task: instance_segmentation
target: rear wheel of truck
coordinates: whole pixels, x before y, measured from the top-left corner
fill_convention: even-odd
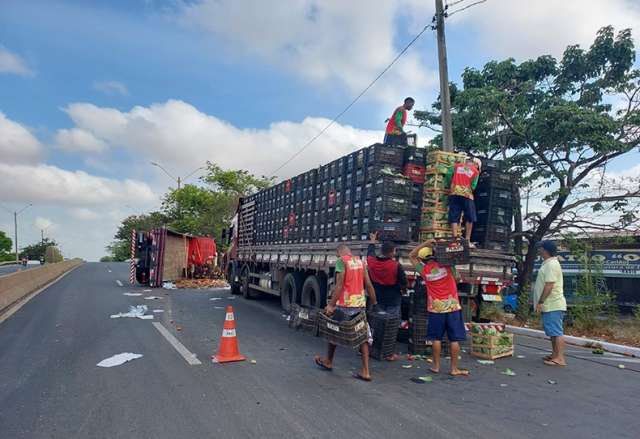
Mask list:
[[[326,300],[326,282],[322,282],[316,275],[309,275],[302,286],[301,301],[301,305],[305,307],[316,308],[324,307]]]
[[[284,277],[280,291],[281,305],[284,311],[289,312],[292,305],[297,303],[302,287],[302,275],[299,273],[287,273]]]
[[[242,294],[245,299],[253,299],[257,297],[257,293],[251,289],[249,285],[250,281],[249,273],[250,271],[249,266],[245,265],[241,272],[240,278],[241,290]]]

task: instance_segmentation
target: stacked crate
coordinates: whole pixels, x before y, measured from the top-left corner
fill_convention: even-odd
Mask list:
[[[418,277],[415,282],[414,291],[411,295],[410,301],[409,318],[409,331],[408,350],[410,354],[419,355],[425,355],[431,352],[427,344],[427,299],[426,288],[421,277]]]
[[[513,214],[513,179],[511,175],[503,172],[496,166],[490,166],[494,161],[488,161],[487,168],[483,167],[474,195],[477,214],[477,221],[472,231],[472,241],[476,242],[483,248],[502,251],[508,251]]]
[[[372,333],[373,341],[370,350],[370,357],[380,360],[390,357],[394,354],[397,336],[400,323],[400,317],[384,312],[376,312],[369,314],[368,319],[369,325]]]
[[[425,180],[423,188],[423,203],[422,207],[419,240],[424,241],[430,239],[447,238],[452,236],[452,231],[447,219],[448,205],[447,199],[449,192],[449,188],[445,184],[446,175],[450,167],[458,162],[462,162],[467,158],[464,154],[444,152],[445,151],[433,151],[427,154],[427,165],[425,173]]]
[[[420,225],[423,202],[423,186],[425,181],[426,165],[426,150],[423,148],[418,148],[409,146],[405,149],[404,170],[404,175],[411,180],[411,211],[409,221],[410,221],[411,241],[418,241],[419,237]]]

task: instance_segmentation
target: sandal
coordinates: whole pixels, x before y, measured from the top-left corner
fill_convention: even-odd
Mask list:
[[[372,381],[371,377],[366,377],[362,375],[359,373],[353,373],[352,376],[353,378],[361,380],[366,382],[370,382]]]
[[[316,366],[318,366],[321,370],[328,371],[332,371],[332,367],[330,367],[326,366],[320,356],[316,356],[314,359]]]
[[[545,360],[544,363],[545,365],[557,367],[566,367],[566,364],[562,364],[557,362],[558,361],[553,360],[549,359],[551,360]]]

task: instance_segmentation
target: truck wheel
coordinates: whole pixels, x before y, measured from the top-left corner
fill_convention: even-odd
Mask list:
[[[326,283],[320,282],[317,276],[313,275],[307,277],[302,287],[301,300],[301,305],[305,307],[316,308],[324,307],[326,300]]]
[[[281,304],[284,311],[289,312],[292,304],[296,304],[300,295],[300,292],[302,288],[302,277],[300,273],[288,273],[284,276],[280,292]]]
[[[231,294],[236,295],[241,293],[241,284],[240,282],[235,280],[235,272],[234,267],[230,264],[227,269],[227,273],[226,274],[228,282],[231,288]]]
[[[257,293],[252,290],[249,286],[249,267],[245,266],[242,270],[240,278],[242,296],[246,299],[253,299],[257,297]]]

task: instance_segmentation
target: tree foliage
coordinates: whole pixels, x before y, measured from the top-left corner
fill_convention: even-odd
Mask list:
[[[616,35],[609,25],[599,30],[592,46],[587,51],[576,45],[567,47],[561,60],[546,55],[519,63],[512,59],[488,62],[482,70],[467,67],[462,76],[462,89],[451,84],[453,130],[455,143],[471,154],[503,160],[507,170],[515,175],[520,188],[539,194],[545,206],[545,210],[530,212],[524,219],[518,203],[515,215],[515,255],[525,255],[519,264],[519,285],[527,285],[536,255],[535,246],[544,236],[557,234],[568,230],[586,232],[596,230],[627,229],[638,225],[637,207],[640,196],[640,178],[617,179],[607,172],[608,162],[636,150],[640,142],[640,71],[634,69],[635,51],[630,29],[622,30]],[[440,104],[435,102],[431,111],[416,112],[416,116],[426,127],[440,124]],[[439,134],[432,143],[440,145],[442,140]]]
[[[109,258],[115,261],[124,261],[130,257],[130,237],[133,229],[147,231],[157,227],[166,226],[178,232],[202,236],[220,237],[223,228],[228,227],[234,214],[239,198],[253,193],[270,185],[272,180],[262,177],[257,177],[244,170],[225,170],[213,163],[207,161],[207,172],[201,179],[201,185],[186,184],[179,189],[171,189],[163,197],[161,211],[142,215],[130,216],[124,219],[118,229],[113,241],[107,248]]]
[[[43,238],[45,239],[34,244],[26,246],[19,253],[20,259],[25,258],[29,260],[39,260],[45,257],[47,247],[51,246],[56,247],[57,243],[53,240],[47,238]]]
[[[15,260],[15,253],[11,252],[13,243],[11,239],[8,237],[4,231],[0,231],[0,262],[6,261]]]

